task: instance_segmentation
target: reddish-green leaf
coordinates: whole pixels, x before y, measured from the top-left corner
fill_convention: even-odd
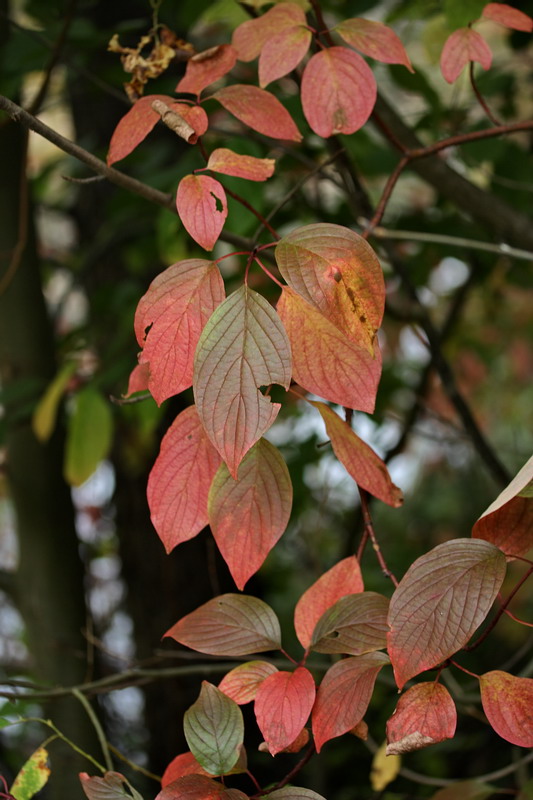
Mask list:
[[[387,754],[400,754],[413,751],[454,737],[455,733],[457,717],[455,705],[448,691],[443,685],[433,682],[418,683],[409,689],[400,698],[392,716],[387,722]]]
[[[230,45],[222,44],[194,55],[188,60],[185,75],[178,83],[175,90],[178,93],[188,93],[198,95],[208,86],[228,73],[236,63],[237,55],[235,48]]]
[[[258,689],[262,682],[270,675],[278,671],[277,668],[268,662],[256,660],[241,664],[226,674],[220,683],[218,688],[237,703],[240,705],[254,700]]]
[[[191,751],[201,765],[212,775],[224,775],[231,771],[238,759],[244,736],[244,723],[242,713],[238,705],[216,687],[203,680],[200,695],[194,704],[184,714],[184,734]]]
[[[142,800],[141,796],[131,785],[121,773],[111,771],[107,771],[103,776],[90,776],[86,773],[79,773],[80,782],[85,795],[91,800],[133,800]]]
[[[261,88],[250,85],[240,84],[236,84],[222,88],[213,94],[212,98],[218,100],[224,108],[245,124],[262,134],[277,139],[284,139],[299,142],[302,137],[290,114],[275,96]]]
[[[526,556],[533,545],[533,456],[477,521],[472,529],[472,536],[490,541],[498,547],[508,556]]]
[[[359,565],[355,556],[351,556],[339,562],[324,574],[303,593],[295,607],[294,622],[297,637],[304,648],[309,647],[314,629],[321,616],[341,598],[347,595],[362,592],[364,588],[363,581]]]
[[[284,532],[288,522],[292,506],[292,485],[288,469],[279,451],[265,439],[260,439],[246,455],[239,466],[237,480],[232,478],[226,465],[222,464],[215,476],[209,494],[208,505],[209,521],[214,538],[238,588],[242,590],[247,581],[260,567],[272,548]]]
[[[482,17],[498,23],[512,29],[527,32],[533,32],[533,20],[531,17],[517,9],[503,3],[489,3],[483,8]]]
[[[244,285],[223,302],[213,314],[204,329],[196,351],[194,370],[194,391],[199,415],[207,434],[227,465],[232,476],[236,479],[239,464],[246,453],[273,423],[279,411],[280,404],[274,403],[260,392],[259,387],[277,383],[288,389],[291,376],[290,344],[280,319],[270,304],[260,295]]]
[[[376,394],[381,374],[382,363],[380,350],[376,339],[373,346],[374,354],[370,354],[367,348],[354,343],[348,339],[344,333],[292,289],[285,287],[277,304],[277,310],[285,328],[291,345],[293,379],[305,389],[331,402],[370,413],[374,410]]]
[[[377,675],[382,667],[390,662],[387,655],[380,652],[373,652],[365,655],[343,659],[332,666],[326,673],[318,690],[315,704],[312,714],[312,726],[317,753],[321,750],[324,743],[349,731],[361,721],[369,705]]]
[[[346,43],[368,56],[382,62],[403,65],[412,72],[414,71],[400,39],[392,29],[382,23],[361,18],[353,18],[341,21],[334,29]]]
[[[368,119],[375,104],[377,92],[376,84],[372,71],[361,56],[345,47],[336,46],[322,50],[314,55],[307,64],[302,77],[301,90],[301,97],[304,114],[312,130],[319,135],[326,138],[334,134],[350,134],[360,129]]]
[[[392,481],[385,464],[366,443],[355,434],[347,423],[340,418],[334,411],[323,403],[311,401],[320,413],[325,423],[327,432],[336,456],[359,486],[384,502],[394,507],[399,507],[403,501],[402,491]]]
[[[311,650],[323,653],[343,653],[356,656],[385,648],[387,643],[386,635],[388,630],[387,621],[387,614],[389,602],[387,598],[374,592],[362,592],[340,598],[336,603],[323,614],[315,626],[311,642]]]
[[[135,317],[135,330],[138,342],[143,349],[139,363],[149,363],[149,389],[158,404],[192,385],[194,353],[203,328],[211,315],[225,297],[224,284],[218,267],[214,262],[200,259],[188,259],[174,264],[156,277],[138,305]]]
[[[185,177],[179,182],[176,199],[177,209],[181,220],[188,233],[203,248],[208,251],[212,250],[223,227],[227,214],[227,204],[225,192],[221,184],[210,176],[190,174]]]
[[[248,800],[248,796],[236,789],[229,789],[217,781],[203,775],[186,775],[171,783],[164,787],[161,792],[160,791],[154,800]]]
[[[302,60],[308,51],[312,35],[310,30],[301,25],[295,25],[281,31],[267,41],[262,49],[259,61],[259,82],[261,87],[265,87],[270,83],[290,73]]]
[[[492,54],[489,46],[483,37],[476,31],[468,27],[459,29],[449,36],[445,43],[441,56],[440,64],[442,75],[449,84],[455,82],[465,66],[470,62],[479,62],[485,71],[490,68],[492,60]]]
[[[445,788],[441,789],[431,796],[430,800],[460,800],[485,800],[493,795],[498,789],[475,779],[468,781],[461,781],[455,782]]]
[[[175,757],[168,765],[163,774],[161,780],[161,784],[163,788],[172,782],[177,780],[185,775],[195,774],[211,776],[200,764],[192,753],[189,751]]]
[[[180,413],[163,438],[159,454],[149,476],[147,494],[152,522],[168,553],[177,545],[192,538],[208,524],[207,502],[210,485],[221,462],[219,455],[205,434],[194,405]]]
[[[297,228],[279,241],[276,247],[275,256],[281,273],[290,287],[344,333],[349,340],[373,353],[374,338],[383,316],[385,293],[383,274],[378,260],[373,250],[362,237],[345,227],[328,223],[318,223]]]
[[[315,700],[315,684],[311,674],[305,667],[297,667],[293,673],[279,671],[266,678],[261,684],[257,692],[255,703],[255,713],[258,725],[271,754],[275,755],[283,750],[291,744],[301,732],[309,716]]]
[[[212,599],[177,622],[165,635],[173,638],[180,643],[200,652],[220,656],[241,656],[281,648],[281,634],[279,622],[273,610],[265,603],[259,599],[251,596],[232,594],[225,594]]]
[[[439,664],[464,646],[488,614],[505,576],[506,562],[504,554],[492,544],[479,539],[455,539],[439,545],[415,561],[409,569],[392,596],[389,612],[390,633],[388,639],[388,649],[399,689],[412,677]]]
[[[533,679],[516,677],[504,671],[494,670],[480,676],[481,699],[484,711],[492,727],[504,739],[516,745],[524,747],[533,747]]]
[[[208,121],[204,110],[198,107],[176,102],[174,98],[164,95],[148,95],[138,100],[119,122],[111,139],[107,160],[108,166],[126,157],[140,144],[155,126],[161,117],[157,112],[152,109],[152,103],[157,100],[162,101],[183,117],[194,130],[197,138],[207,130]],[[192,145],[196,139],[190,139]]]
[[[275,159],[263,158],[258,158],[251,156],[238,154],[227,148],[218,148],[211,153],[206,168],[215,172],[256,181],[263,181],[269,178],[273,174],[275,167]]]
[[[272,37],[286,28],[306,24],[305,14],[302,8],[294,3],[278,3],[258,18],[245,21],[235,29],[232,39],[232,45],[236,50],[240,61],[251,61],[259,55],[265,43]]]
[[[293,786],[287,786],[269,793],[269,800],[325,800],[322,796],[311,790],[304,788]]]

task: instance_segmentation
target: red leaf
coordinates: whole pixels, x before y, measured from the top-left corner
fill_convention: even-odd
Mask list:
[[[221,89],[212,95],[212,99],[218,100],[224,108],[245,124],[264,135],[277,139],[283,139],[300,142],[302,137],[290,114],[275,96],[261,88],[249,85],[235,84]]]
[[[351,18],[343,21],[333,28],[343,39],[346,43],[368,56],[382,62],[403,65],[412,72],[414,71],[400,39],[392,29],[382,23],[361,18]]]
[[[310,646],[313,651],[324,653],[342,653],[357,656],[385,648],[387,643],[386,635],[388,630],[387,617],[389,602],[387,598],[374,592],[362,592],[340,598],[332,607],[325,611],[315,626]]]
[[[191,174],[184,177],[179,183],[176,200],[177,210],[185,228],[192,238],[202,247],[211,252],[223,227],[228,212],[225,192],[221,184],[209,176]]]
[[[112,771],[108,771],[102,776],[90,776],[86,773],[79,773],[79,777],[83,791],[90,800],[132,800],[143,800],[137,791],[132,787],[124,776],[120,773]],[[126,790],[126,787],[130,790],[131,794]],[[10,793],[7,797],[13,797]]]
[[[225,294],[223,280],[217,265],[211,261],[199,259],[188,259],[174,264],[156,277],[138,304],[135,317],[135,332],[139,343],[143,350],[140,359],[141,364],[149,363],[149,388],[158,405],[168,398],[190,387],[192,383],[194,353],[203,328],[216,307],[224,300]]]
[[[336,456],[359,486],[384,502],[394,507],[398,507],[404,502],[401,490],[393,484],[385,464],[366,443],[357,436],[346,422],[341,419],[332,409],[320,402],[310,401],[319,411],[325,423],[327,432]]]
[[[214,538],[238,588],[242,590],[247,581],[260,567],[269,553],[286,529],[292,506],[292,485],[288,469],[279,451],[265,439],[260,439],[246,455],[239,466],[237,481],[232,478],[225,464],[221,465],[213,480],[209,494],[208,505],[209,521]]]
[[[291,745],[303,729],[311,711],[315,698],[315,684],[311,674],[305,667],[297,667],[294,672],[277,672],[264,680],[258,690],[255,701],[255,713],[258,725],[272,755],[275,755]]]
[[[455,705],[448,691],[443,685],[433,682],[425,682],[414,685],[402,695],[392,716],[387,722],[387,755],[400,754],[413,751],[454,737],[455,733],[457,717]]]
[[[349,340],[373,354],[373,342],[383,316],[385,297],[384,279],[379,262],[373,250],[362,237],[345,227],[328,223],[318,223],[297,228],[279,241],[276,247],[275,256],[279,269],[289,286],[345,334]]]
[[[361,56],[345,47],[336,46],[325,49],[313,55],[307,64],[303,73],[301,87],[301,97],[304,114],[312,130],[319,135],[325,138],[338,133],[349,134],[359,130],[369,118],[375,104],[377,92],[376,84],[372,71]]]
[[[301,25],[285,28],[267,41],[262,49],[259,61],[259,86],[264,87],[270,83],[290,73],[302,60],[308,51],[312,36],[311,31]]]
[[[306,18],[303,9],[295,3],[278,3],[260,17],[242,23],[235,29],[232,39],[232,45],[237,51],[239,61],[251,61],[259,55],[265,43],[269,39],[286,28],[306,24]]]
[[[374,357],[365,348],[349,341],[344,333],[290,288],[284,288],[277,305],[277,310],[285,328],[291,345],[293,379],[305,389],[331,402],[370,413],[374,410],[376,394],[381,374],[382,361],[378,344],[374,343]]]
[[[138,100],[119,122],[112,136],[107,159],[108,166],[126,157],[139,145],[155,126],[160,119],[160,115],[152,109],[152,104],[156,99],[163,102],[183,117],[194,130],[197,136],[201,136],[207,130],[208,124],[207,116],[202,108],[182,103],[178,103],[171,97],[164,95],[148,95]],[[190,140],[191,145],[195,142]]]
[[[236,479],[239,464],[246,453],[273,423],[279,411],[280,404],[272,402],[259,391],[259,387],[278,382],[288,390],[291,375],[290,348],[286,333],[276,312],[262,296],[243,285],[223,302],[216,310],[205,327],[196,350],[194,373],[194,391],[199,415],[209,437],[226,463],[232,476]]]
[[[206,168],[219,173],[255,181],[263,181],[269,178],[273,174],[275,167],[275,159],[262,158],[258,158],[251,156],[238,154],[227,148],[218,148],[211,153]]]
[[[165,770],[161,779],[161,784],[163,788],[174,781],[186,775],[193,774],[197,774],[211,777],[209,773],[202,767],[191,752],[186,752],[175,757],[169,764]]]
[[[212,599],[177,622],[165,635],[173,638],[180,643],[199,652],[221,656],[239,656],[279,649],[281,645],[281,635],[279,622],[274,612],[267,604],[255,597],[235,594],[225,594]]]
[[[440,64],[442,75],[448,83],[453,83],[458,77],[466,65],[471,61],[480,63],[484,70],[491,68],[492,54],[488,44],[480,34],[471,28],[465,27],[457,30],[449,36],[445,43],[441,56]]]
[[[482,17],[498,23],[512,29],[527,32],[533,32],[533,19],[526,14],[515,8],[503,3],[489,3],[483,8]]]
[[[156,796],[155,800],[248,800],[248,796],[236,789],[228,789],[220,783],[203,775],[186,775],[165,786]]]
[[[148,503],[150,508],[152,522],[168,553],[177,545],[197,535],[208,524],[207,500],[211,482],[220,464],[220,457],[206,436],[194,406],[190,406],[180,413],[163,438],[160,452],[150,473],[147,490]]]
[[[128,397],[137,392],[142,391],[147,391],[149,387],[149,365],[146,363],[140,363],[131,371],[129,379],[127,393],[123,396]]]
[[[227,673],[220,683],[218,688],[239,705],[247,703],[255,699],[259,687],[264,680],[270,675],[278,671],[277,668],[268,662],[256,660],[240,665]]]
[[[318,690],[315,704],[312,714],[312,726],[317,753],[321,750],[324,743],[349,731],[361,721],[369,705],[377,675],[382,667],[390,662],[387,655],[379,652],[373,652],[365,655],[343,659],[332,666],[326,673]]]
[[[481,699],[484,711],[490,724],[501,737],[514,744],[523,747],[533,747],[533,678],[519,678],[500,670],[495,670],[484,674],[480,678]]]
[[[505,577],[506,565],[504,554],[490,543],[475,539],[455,539],[439,545],[415,561],[409,569],[392,596],[389,613],[390,632],[388,639],[388,649],[399,689],[412,677],[439,664],[464,646],[487,615]]]
[[[313,631],[318,621],[325,611],[333,606],[341,597],[362,592],[364,588],[360,568],[355,556],[351,556],[339,562],[324,574],[302,594],[296,605],[294,615],[294,623],[297,636],[303,647],[307,649],[311,642]]]
[[[533,456],[477,521],[474,526],[472,532],[473,537],[480,538],[491,542],[501,549],[508,557],[518,556],[525,557],[533,545]]]
[[[178,93],[187,93],[198,95],[207,87],[228,73],[236,63],[237,55],[235,48],[230,45],[222,44],[196,54],[188,60],[185,75],[178,83],[175,90]]]

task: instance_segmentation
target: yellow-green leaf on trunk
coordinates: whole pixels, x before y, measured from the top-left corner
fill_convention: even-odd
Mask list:
[[[36,437],[42,442],[46,442],[50,437],[54,429],[59,405],[61,398],[64,393],[70,379],[76,369],[76,362],[70,361],[61,368],[49,385],[35,408],[32,420],[32,427]]]
[[[66,481],[73,486],[79,486],[91,476],[100,462],[105,458],[110,448],[112,436],[112,415],[109,406],[100,393],[91,386],[87,386],[77,394],[73,411],[68,421],[64,474]]]

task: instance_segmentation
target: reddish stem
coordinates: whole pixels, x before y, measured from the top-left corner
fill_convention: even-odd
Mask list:
[[[251,255],[251,251],[235,251],[237,252],[232,252],[224,255],[216,259],[216,260],[212,263],[217,264],[225,259],[233,256],[246,255],[248,256]]]
[[[533,623],[528,622],[519,618],[510,611],[508,609],[504,609],[504,613],[516,622],[525,626],[533,628]]]
[[[255,254],[254,259],[256,262],[267,275],[273,281],[283,290],[284,286],[268,269]]]
[[[271,788],[261,791],[259,796],[265,796],[276,790],[282,788],[292,781],[292,780],[308,762],[314,754],[316,752],[314,742],[311,742],[308,747],[304,755],[291,771],[281,780]]]
[[[470,80],[471,85],[475,95],[480,105],[483,109],[485,113],[494,125],[501,125],[501,122],[495,116],[490,109],[488,105],[481,94],[477,85],[474,76],[474,63],[475,62],[471,61],[469,70]]]
[[[451,664],[463,672],[479,680],[479,675],[475,673],[470,671],[456,662],[452,660],[450,660],[449,664]]]

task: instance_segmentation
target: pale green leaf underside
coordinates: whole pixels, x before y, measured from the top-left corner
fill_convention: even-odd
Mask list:
[[[241,710],[235,702],[210,683],[204,681],[199,698],[184,715],[184,733],[191,752],[204,769],[214,775],[223,775],[231,771],[238,759],[244,735],[244,723]]]

